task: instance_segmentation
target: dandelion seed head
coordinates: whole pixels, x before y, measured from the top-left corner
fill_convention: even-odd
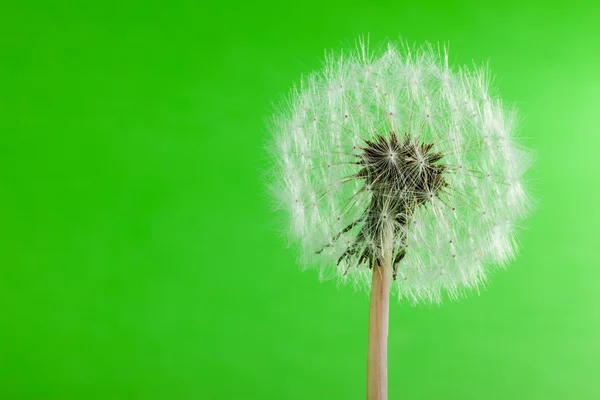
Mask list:
[[[427,46],[414,49],[390,45],[381,55],[373,54],[362,41],[357,49],[328,57],[323,70],[307,76],[293,90],[273,119],[275,168],[273,189],[280,205],[289,217],[290,235],[302,248],[301,262],[305,267],[318,266],[321,278],[338,277],[362,287],[369,287],[370,268],[383,256],[382,235],[387,229],[393,232],[393,289],[401,299],[439,301],[444,291],[453,297],[484,282],[493,265],[505,266],[516,254],[515,228],[528,212],[531,205],[521,180],[530,164],[530,154],[515,138],[516,113],[491,94],[489,74],[485,68],[451,70],[446,51]]]

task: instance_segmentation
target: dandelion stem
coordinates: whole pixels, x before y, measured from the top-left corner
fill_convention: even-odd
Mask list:
[[[383,241],[383,255],[373,267],[373,273],[371,289],[368,346],[367,379],[367,400],[387,400],[387,345],[389,318],[389,303],[393,238],[393,227],[385,230]]]

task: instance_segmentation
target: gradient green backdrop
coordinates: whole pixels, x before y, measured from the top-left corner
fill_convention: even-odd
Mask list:
[[[285,248],[264,190],[266,127],[272,103],[303,74],[319,68],[325,48],[339,48],[370,32],[372,44],[401,35],[410,42],[449,41],[453,64],[489,62],[504,98],[523,112],[521,134],[538,155],[529,183],[540,205],[520,235],[522,255],[505,271],[496,272],[481,294],[439,306],[391,305],[389,359],[390,399],[600,399],[600,161],[600,11],[598,3],[502,2],[495,6],[471,2],[451,5],[444,1],[387,3],[306,1],[282,3],[119,2],[88,5],[62,2],[0,6],[0,399],[363,399],[365,390],[368,296],[330,282],[319,283],[315,271],[300,272],[295,264],[295,250]]]

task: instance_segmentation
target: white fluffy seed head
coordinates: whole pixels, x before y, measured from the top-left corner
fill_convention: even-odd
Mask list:
[[[399,296],[417,302],[422,300],[439,301],[444,290],[452,297],[483,282],[491,265],[505,265],[515,254],[514,228],[528,211],[530,203],[523,187],[522,177],[530,164],[530,154],[514,138],[516,114],[490,93],[488,72],[482,68],[450,70],[446,51],[428,46],[416,49],[390,46],[380,55],[372,54],[361,41],[357,49],[327,59],[323,71],[306,76],[293,90],[273,119],[275,167],[273,189],[279,204],[289,217],[290,235],[302,248],[301,264],[306,267],[318,265],[323,279],[335,276],[363,287],[370,285],[370,266],[382,256],[381,233],[388,226],[394,230],[394,261],[395,279],[392,286]],[[440,154],[440,160],[433,161],[433,154]]]

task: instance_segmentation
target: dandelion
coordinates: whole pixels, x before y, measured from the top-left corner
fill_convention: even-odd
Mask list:
[[[517,143],[514,136],[517,115],[490,92],[490,77],[484,68],[450,70],[446,51],[427,46],[415,49],[389,45],[382,55],[374,55],[362,41],[357,49],[327,58],[323,71],[304,77],[273,119],[276,165],[274,190],[281,205],[290,217],[291,236],[302,248],[301,265],[318,267],[322,278],[335,277],[371,289],[368,376],[368,399],[384,399],[387,393],[386,356],[389,293],[416,303],[422,301],[439,302],[443,293],[456,297],[484,282],[491,266],[503,266],[515,256],[514,227],[528,212],[529,202],[522,184],[522,177],[530,164],[529,152]]]

